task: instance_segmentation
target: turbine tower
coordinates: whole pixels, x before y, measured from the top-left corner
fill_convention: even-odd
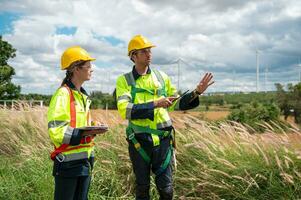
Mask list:
[[[177,73],[178,76],[177,81],[177,90],[180,91],[180,65],[181,59],[180,57],[177,61],[178,72]]]
[[[265,71],[265,86],[264,84],[265,88],[265,92],[267,92],[267,82],[268,70],[268,66],[266,66]]]
[[[259,52],[256,48],[256,91],[258,94],[259,90]]]
[[[299,84],[301,81],[301,70],[300,57],[299,58],[299,64],[296,66],[299,67]]]

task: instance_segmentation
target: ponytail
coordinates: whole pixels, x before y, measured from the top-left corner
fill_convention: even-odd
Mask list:
[[[66,75],[61,84],[61,86],[63,86],[69,81],[70,81],[73,76],[73,69],[72,72],[70,69],[69,71],[69,67],[66,72]]]

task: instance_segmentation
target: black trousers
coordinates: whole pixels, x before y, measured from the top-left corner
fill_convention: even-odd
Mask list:
[[[161,139],[159,146],[153,147],[152,141],[150,138],[145,140],[138,140],[142,147],[144,149],[151,159],[151,163],[147,163],[137,151],[134,146],[132,142],[129,142],[129,153],[133,168],[136,180],[136,200],[149,200],[150,198],[149,192],[150,186],[150,176],[151,171],[156,172],[164,161],[166,157],[168,151],[170,147],[170,137]],[[160,196],[160,200],[171,200],[173,196],[172,175],[172,167],[170,162],[167,168],[160,174],[155,177],[155,183]]]
[[[57,200],[87,200],[88,198],[88,192],[90,184],[91,178],[91,176],[86,176],[70,177],[66,177],[56,176],[55,179],[55,195],[54,199]]]
[[[55,185],[54,200],[88,200],[88,193],[91,180],[91,172],[93,168],[94,160],[93,156],[89,159],[86,159],[60,163],[57,159],[54,162],[53,173],[55,181]]]

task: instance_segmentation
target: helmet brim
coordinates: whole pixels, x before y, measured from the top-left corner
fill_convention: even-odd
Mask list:
[[[155,45],[150,45],[143,48],[139,49],[134,49],[128,53],[129,58],[134,52],[135,52],[139,50],[147,49],[148,48],[153,48],[157,46]]]

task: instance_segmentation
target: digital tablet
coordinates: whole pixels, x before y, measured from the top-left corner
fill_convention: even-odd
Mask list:
[[[88,131],[91,131],[96,130],[94,131],[101,130],[108,130],[108,126],[103,125],[101,126],[91,126],[81,127],[77,129]]]

